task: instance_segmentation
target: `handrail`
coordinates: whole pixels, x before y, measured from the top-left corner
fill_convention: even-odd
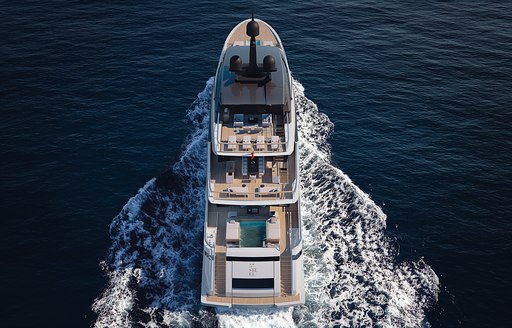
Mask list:
[[[227,191],[210,191],[211,196],[217,199],[241,199],[246,200],[250,196],[254,196],[250,198],[259,199],[293,199],[293,195],[294,191],[288,191],[266,192],[249,192]]]
[[[213,181],[208,181],[208,192],[210,196],[215,193],[228,193],[232,194],[255,195],[261,195],[281,193],[295,193],[297,190],[297,179],[294,179],[292,183],[291,183],[291,190],[284,190],[272,192],[268,191],[260,192],[262,191],[254,192],[249,192],[224,190],[220,191],[216,191],[215,188],[216,183]],[[278,185],[284,188],[285,188],[290,185],[290,183],[282,183]],[[234,184],[229,186],[233,187],[242,187],[242,185],[236,184]]]
[[[262,149],[257,148],[258,144],[254,141],[251,142],[249,149],[244,149],[243,147],[244,145],[242,141],[237,141],[236,144],[231,143],[223,141],[218,141],[217,143],[221,151],[231,152],[235,153],[238,152],[250,152],[254,151],[256,153],[280,152],[281,152],[286,150],[286,146],[289,142],[265,142]],[[229,149],[227,146],[230,145],[236,145],[235,149]],[[271,145],[277,145],[277,149],[272,149]]]

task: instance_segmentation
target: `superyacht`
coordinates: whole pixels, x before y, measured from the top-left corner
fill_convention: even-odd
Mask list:
[[[224,44],[216,73],[212,95],[208,152],[201,297],[201,303],[208,306],[223,307],[280,307],[304,304],[304,288],[300,199],[298,137],[291,75],[283,46],[277,33],[266,23],[253,17],[238,24],[228,36]]]

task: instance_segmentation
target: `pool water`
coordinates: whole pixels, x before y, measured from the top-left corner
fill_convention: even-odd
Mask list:
[[[240,247],[262,247],[262,244],[266,237],[266,229],[265,220],[252,221],[242,220],[240,222]]]

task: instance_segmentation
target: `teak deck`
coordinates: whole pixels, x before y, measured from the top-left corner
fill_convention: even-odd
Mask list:
[[[281,275],[281,292],[280,296],[270,297],[235,297],[225,296],[225,285],[224,283],[226,259],[226,223],[228,219],[228,213],[232,211],[238,211],[237,216],[240,220],[249,219],[264,219],[269,217],[271,211],[279,218],[281,228],[279,246],[281,272],[286,273],[291,272],[291,257],[289,241],[290,236],[286,233],[290,228],[298,226],[295,207],[271,206],[256,215],[244,215],[239,206],[218,206],[210,205],[208,211],[208,228],[217,228],[215,254],[216,258],[215,273],[216,277],[215,282],[215,295],[207,296],[207,300],[213,302],[241,305],[248,305],[252,304],[261,305],[270,305],[278,303],[285,303],[299,300],[301,294],[291,295],[291,278],[286,274]]]
[[[261,297],[243,298],[235,297],[213,296],[207,296],[207,300],[212,302],[225,303],[236,305],[270,305],[289,302],[296,301],[300,300],[300,293],[295,295],[290,295],[274,297]]]
[[[293,140],[288,140],[290,125],[289,117],[284,114],[271,112],[271,120],[264,119],[263,114],[249,113],[241,113],[250,117],[249,121],[237,119],[235,124],[234,115],[242,115],[234,112],[229,119],[222,117],[222,128],[211,132],[217,137],[219,156],[212,151],[209,155],[209,175],[208,186],[212,200],[207,203],[206,226],[208,233],[209,254],[205,254],[209,260],[208,264],[213,276],[209,284],[204,303],[215,306],[219,305],[226,306],[290,306],[304,299],[304,291],[299,287],[292,296],[293,284],[292,248],[298,245],[296,234],[300,227],[299,204],[290,202],[294,195],[293,186],[299,183],[296,162],[298,154],[288,151],[287,147]],[[236,217],[236,221],[265,221],[271,217],[271,211],[279,222],[279,240],[273,234],[271,238],[261,240],[262,248],[273,248],[265,253],[274,253],[273,265],[277,265],[277,253],[274,248],[279,251],[279,278],[274,274],[274,292],[258,294],[266,297],[233,297],[231,289],[226,291],[226,279],[231,273],[226,274],[226,264],[235,265],[237,260],[226,261],[227,249],[242,247],[243,243],[232,237],[226,243],[226,226],[228,221]],[[274,46],[282,49],[280,42],[266,23],[258,20],[259,26],[259,34],[256,38],[257,46],[263,46],[262,50],[276,54],[276,49],[265,46]],[[245,32],[249,21],[245,21],[236,27],[225,42],[225,47],[249,46],[250,38]],[[253,152],[257,160],[257,167],[247,159]],[[221,124],[219,115],[217,124]],[[259,158],[263,158],[264,162],[259,162]],[[236,52],[234,48],[227,51]],[[282,69],[288,69],[286,64]],[[280,106],[284,104],[275,102]]]
[[[250,37],[246,35],[246,30],[247,22],[244,22],[236,29],[227,42],[228,46],[232,46],[236,41],[249,41]],[[266,24],[259,24],[259,30],[260,34],[256,38],[257,42],[259,40],[262,44],[264,40],[265,41],[270,41],[277,45],[278,41],[272,32]]]
[[[276,199],[293,199],[293,194],[292,185],[296,178],[295,159],[293,155],[289,156],[287,161],[283,162],[273,161],[272,157],[264,157],[264,169],[262,175],[257,174],[252,180],[249,175],[246,176],[242,175],[242,161],[247,160],[247,157],[234,157],[231,161],[218,162],[218,157],[212,154],[210,180],[212,184],[213,197],[216,199],[230,199],[253,200]],[[229,162],[234,164],[233,180],[230,184],[226,180],[227,166]],[[236,190],[232,188],[246,188],[246,191]],[[258,160],[262,157],[257,157]]]

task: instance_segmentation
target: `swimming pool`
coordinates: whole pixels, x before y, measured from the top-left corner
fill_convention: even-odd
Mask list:
[[[240,220],[240,247],[262,247],[262,244],[266,237],[266,227],[265,220],[256,220],[258,221],[250,220]]]

